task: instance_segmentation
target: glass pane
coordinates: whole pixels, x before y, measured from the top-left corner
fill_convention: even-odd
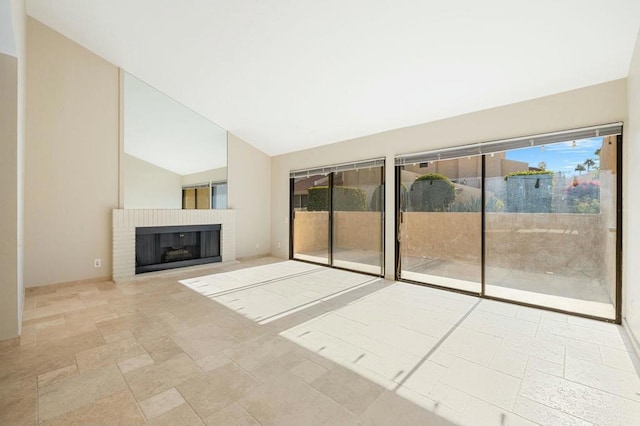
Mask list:
[[[383,263],[383,230],[382,213],[384,209],[383,167],[374,167],[369,169],[353,170],[341,172],[334,174],[333,201],[333,265],[344,268],[381,275]]]
[[[227,209],[227,183],[214,183],[211,188],[212,194],[212,204],[211,209]]]
[[[183,209],[195,209],[196,207],[196,191],[193,187],[189,189],[184,189],[182,190],[183,196],[183,202],[182,200]]]
[[[329,264],[329,207],[329,177],[324,175],[316,175],[305,178],[294,179],[294,197],[293,246],[293,258],[325,264]],[[301,200],[298,204],[296,200],[305,198],[304,207]]]
[[[482,203],[481,178],[481,157],[474,156],[466,158],[439,161],[405,166],[401,172],[400,194],[401,198],[400,250],[401,260],[401,278],[462,290],[481,293],[481,207]]]
[[[616,161],[617,140],[615,136],[572,141],[509,151],[486,157],[486,200],[485,239],[486,259],[485,278],[487,295],[611,319],[615,318],[616,248]]]
[[[209,187],[196,188],[196,209],[211,209],[210,202],[210,191]]]

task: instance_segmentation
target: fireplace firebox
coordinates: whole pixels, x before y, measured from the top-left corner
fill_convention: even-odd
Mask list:
[[[136,274],[208,263],[221,262],[220,247],[220,237],[221,225],[211,225],[168,226],[156,227],[136,227],[136,243],[135,247],[136,257]]]

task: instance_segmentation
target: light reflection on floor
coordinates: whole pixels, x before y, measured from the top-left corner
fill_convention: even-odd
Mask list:
[[[454,423],[462,425],[544,424],[627,424],[640,417],[640,380],[633,366],[635,359],[623,341],[621,328],[615,325],[403,283],[384,281],[369,276],[291,261],[182,281],[187,286],[261,324],[280,318],[359,288],[363,296],[352,299],[280,333],[282,337],[345,368]]]
[[[473,307],[478,299],[453,293],[446,293],[407,284],[391,283],[388,287],[360,299],[346,306],[281,333],[285,337],[311,351],[315,352],[404,397],[450,420],[456,420],[457,416],[445,406],[440,406],[433,397],[452,391],[437,385],[452,359],[449,355],[438,349],[442,339]]]
[[[337,297],[345,293],[373,283],[380,280],[374,277],[334,269],[330,269],[300,262],[290,261],[190,279],[180,281],[180,283],[254,321],[264,324]]]

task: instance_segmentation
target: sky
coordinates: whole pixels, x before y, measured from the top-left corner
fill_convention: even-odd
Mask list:
[[[556,172],[575,172],[575,168],[577,164],[583,164],[585,160],[589,158],[594,160],[597,164],[599,161],[598,156],[594,154],[597,149],[601,148],[603,139],[602,137],[576,140],[576,146],[573,148],[573,141],[555,143],[550,145],[525,148],[506,152],[506,159],[527,162],[532,167],[537,167],[540,162],[546,162],[546,169]]]

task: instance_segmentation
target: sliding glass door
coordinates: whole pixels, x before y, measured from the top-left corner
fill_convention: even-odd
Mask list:
[[[485,234],[485,268],[486,295],[569,311],[574,311],[605,318],[615,318],[616,282],[617,180],[617,136],[607,136],[506,151],[503,155],[510,168],[497,175],[487,175],[485,182],[486,211]],[[487,163],[499,160],[489,157]]]
[[[482,195],[481,156],[475,156],[457,159],[417,163],[401,167],[400,176],[400,193],[401,203],[399,244],[401,260],[401,277],[405,279],[449,288],[477,293],[481,293],[481,217]]]
[[[621,122],[601,126],[471,145],[396,157],[397,239],[397,275],[399,279],[474,293],[482,296],[620,322],[620,261],[621,239],[619,233],[621,218]]]
[[[333,200],[332,204],[333,216],[333,265],[342,268],[382,275],[383,253],[383,213],[384,209],[383,198],[383,167],[373,167],[368,169],[344,171],[334,174],[333,181]]]
[[[357,271],[378,275],[384,275],[384,160],[370,160],[362,162],[291,173],[291,248],[292,258]]]
[[[306,177],[293,178],[292,192],[293,258],[317,263],[330,264],[329,249],[329,229],[330,212],[329,208],[330,198],[329,190],[330,184],[330,175],[314,175]]]

